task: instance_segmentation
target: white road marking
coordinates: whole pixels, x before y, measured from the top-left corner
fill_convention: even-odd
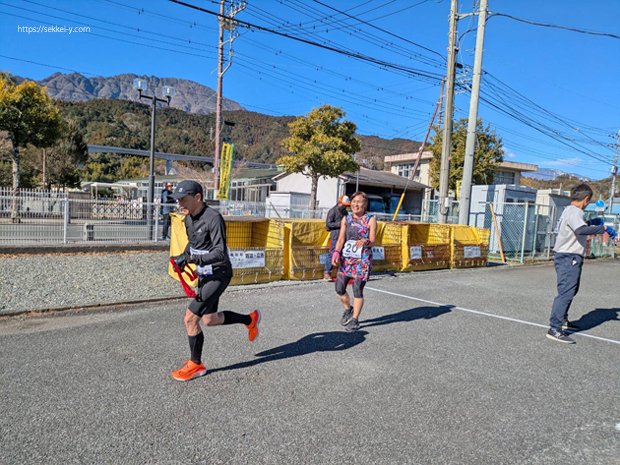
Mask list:
[[[544,325],[532,322],[494,314],[452,305],[450,304],[441,303],[402,294],[391,292],[366,286],[364,289],[372,290],[373,291],[388,294],[406,299],[418,301],[440,307],[449,307],[449,308],[461,311],[513,322],[536,327],[548,329],[548,325]],[[592,335],[582,332],[575,332],[570,335],[575,336],[586,337],[620,345],[620,341],[601,337]]]

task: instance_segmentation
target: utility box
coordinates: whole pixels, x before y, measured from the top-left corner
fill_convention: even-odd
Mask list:
[[[297,192],[271,192],[269,196],[266,199],[266,217],[273,218],[309,218],[309,212],[310,194]]]
[[[493,203],[498,229],[502,232],[501,241],[504,253],[509,254],[528,250],[528,244],[535,244],[536,227],[535,222],[537,190],[526,186],[510,185],[478,185],[472,186],[471,203],[469,225],[492,230],[489,242],[489,251],[493,253],[499,252],[499,242],[490,211],[489,204]]]

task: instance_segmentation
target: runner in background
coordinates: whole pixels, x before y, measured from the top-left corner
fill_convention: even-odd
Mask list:
[[[375,242],[377,223],[375,216],[366,212],[368,205],[368,196],[363,192],[356,192],[351,197],[351,212],[341,220],[341,226],[339,236],[332,257],[333,266],[340,264],[336,280],[335,289],[345,310],[341,319],[341,324],[349,331],[355,331],[359,329],[359,317],[364,303],[363,294],[363,289],[369,278],[372,264],[372,248]],[[346,287],[349,279],[353,279],[353,289],[354,301],[352,306]]]
[[[161,240],[165,240],[169,238],[169,231],[171,224],[171,219],[170,215],[175,209],[176,205],[176,201],[172,196],[172,192],[173,184],[169,182],[166,182],[161,194],[160,203],[160,213],[162,216],[163,221],[162,234]]]
[[[347,215],[347,207],[350,206],[350,201],[349,197],[345,195],[341,195],[338,200],[338,204],[331,208],[328,212],[326,219],[326,228],[330,233],[329,252],[324,267],[324,279],[327,281],[332,281],[332,269],[333,271],[332,258],[334,248],[338,239],[341,226],[342,218]]]
[[[178,200],[181,209],[188,212],[184,221],[189,242],[184,252],[180,255],[172,258],[181,271],[190,263],[196,264],[196,271],[199,280],[195,299],[191,302],[185,312],[184,323],[187,333],[191,358],[178,370],[172,372],[172,378],[181,381],[187,381],[205,375],[207,370],[201,359],[204,340],[201,324],[208,326],[243,324],[247,327],[249,340],[253,341],[258,337],[259,331],[260,314],[257,309],[248,315],[227,311],[218,312],[219,299],[229,284],[233,274],[226,241],[226,226],[221,214],[204,203],[202,186],[198,182],[188,180],[180,182],[171,196]]]

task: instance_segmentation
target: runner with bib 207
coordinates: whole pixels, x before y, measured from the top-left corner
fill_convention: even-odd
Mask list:
[[[341,323],[347,331],[355,331],[359,329],[359,317],[364,303],[363,294],[363,289],[369,278],[372,264],[372,248],[375,243],[377,224],[375,216],[366,212],[368,204],[368,196],[363,192],[356,192],[351,197],[351,212],[342,219],[339,237],[332,258],[332,262],[334,266],[340,265],[337,275],[335,289],[345,310],[341,319]],[[349,294],[346,289],[347,283],[353,279],[353,290],[354,300],[352,306]]]

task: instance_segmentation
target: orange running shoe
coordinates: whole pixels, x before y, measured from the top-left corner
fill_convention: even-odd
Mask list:
[[[253,342],[258,338],[259,334],[259,324],[261,319],[261,315],[259,310],[255,310],[249,315],[252,320],[250,324],[245,326],[248,328],[248,335],[249,341]]]
[[[182,381],[187,381],[203,376],[207,373],[207,369],[203,363],[197,364],[190,360],[185,362],[183,367],[178,370],[172,372],[172,376],[175,380]]]

